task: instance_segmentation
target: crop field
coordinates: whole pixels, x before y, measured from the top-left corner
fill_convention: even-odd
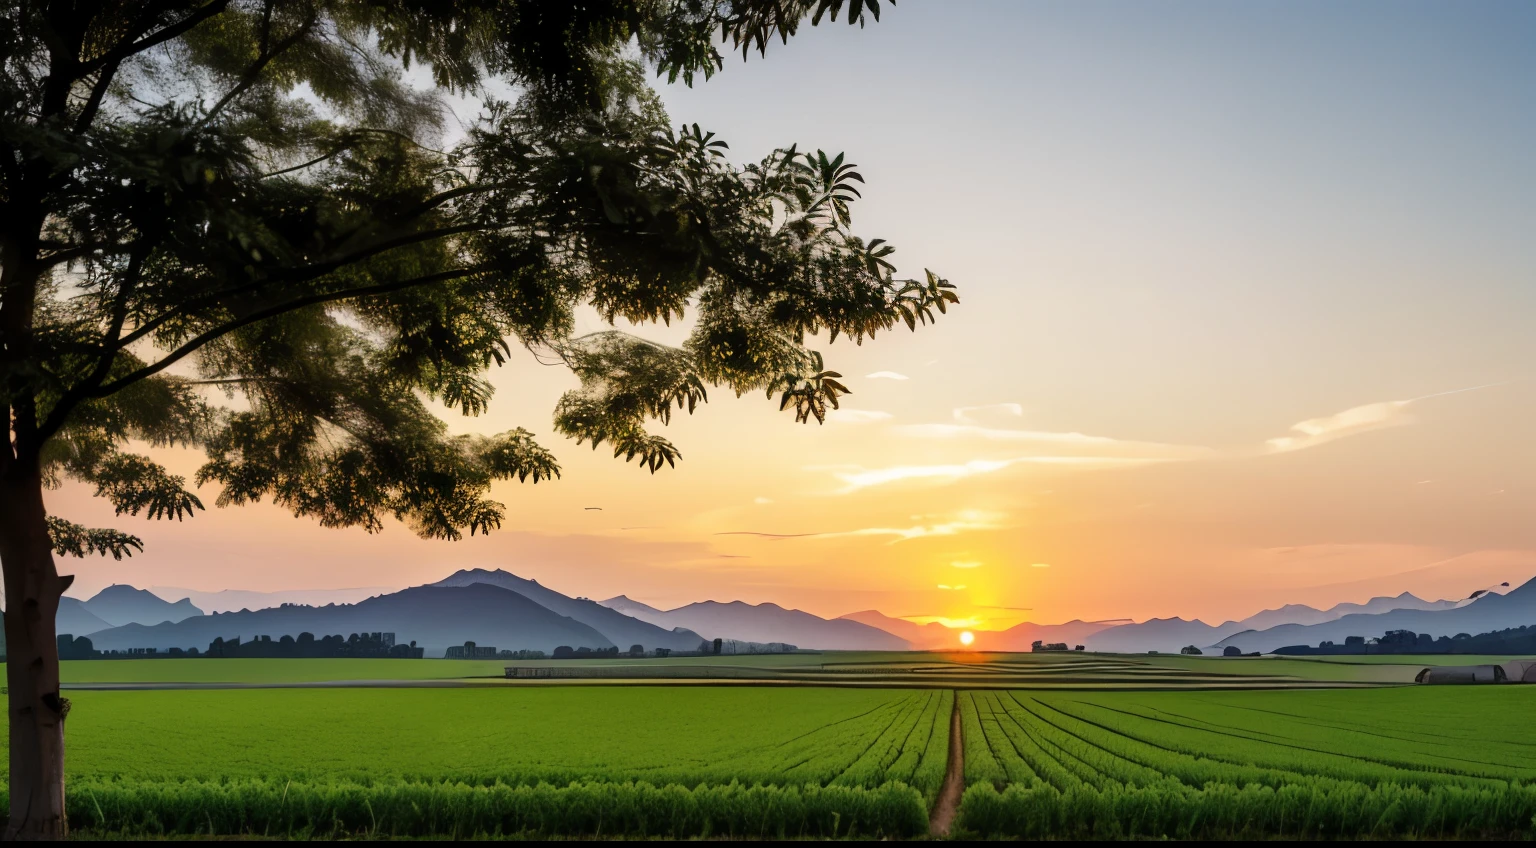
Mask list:
[[[1163,836],[1198,837],[1284,836],[1299,837],[1502,836],[1529,834],[1536,809],[1536,725],[1497,719],[1536,711],[1536,693],[1525,687],[1363,690],[1359,691],[1058,693],[1018,691],[960,693],[967,788],[961,807],[961,826],[986,836],[1087,837]]]
[[[953,694],[945,691],[587,687],[532,689],[289,689],[73,693],[69,728],[69,813],[76,826],[102,833],[372,834],[621,833],[660,835],[911,835],[927,828],[927,804],[943,780]]]
[[[618,660],[549,664],[634,674],[635,680],[506,680],[502,661],[207,659],[66,663],[71,820],[87,835],[229,835],[310,837],[529,836],[913,838],[958,800],[955,836],[1046,838],[1528,837],[1536,833],[1536,723],[1536,687],[1400,687],[1428,658],[1230,658],[1102,654],[822,654],[699,658],[686,663]],[[952,711],[961,716],[964,794],[944,792]]]

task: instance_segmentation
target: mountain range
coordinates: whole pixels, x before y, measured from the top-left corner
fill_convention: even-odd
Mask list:
[[[1399,608],[1377,613],[1352,613],[1318,624],[1283,624],[1263,629],[1247,629],[1227,635],[1213,646],[1219,648],[1233,646],[1244,652],[1265,652],[1291,645],[1316,645],[1323,640],[1342,644],[1348,636],[1378,637],[1390,630],[1409,630],[1437,637],[1466,633],[1471,634],[1536,624],[1536,578],[1506,593],[1481,592],[1467,602],[1453,602],[1451,607]]]
[[[663,627],[681,627],[700,634],[708,639],[725,638],[764,643],[780,642],[822,650],[903,651],[913,649],[906,639],[881,629],[850,619],[824,619],[800,610],[789,609],[770,603],[752,605],[739,601],[728,602],[704,601],[664,611],[620,595],[599,603],[625,615]]]
[[[431,586],[467,586],[479,583],[496,586],[515,592],[560,615],[566,616],[589,626],[600,633],[612,644],[626,650],[638,643],[647,649],[664,648],[676,651],[695,651],[704,639],[700,634],[681,627],[667,628],[613,609],[586,598],[572,598],[541,585],[535,580],[524,579],[504,570],[476,569],[459,571]]]
[[[1454,609],[1463,602],[1445,600],[1425,601],[1405,592],[1395,597],[1376,597],[1362,604],[1342,603],[1323,610],[1300,604],[1292,604],[1261,612],[1239,621],[1229,621],[1214,625],[1202,621],[1177,618],[1157,619],[1110,628],[1091,635],[1086,641],[1087,649],[1104,652],[1137,653],[1149,651],[1176,652],[1186,646],[1225,648],[1229,637],[1248,631],[1263,631],[1281,626],[1301,626],[1323,624],[1354,615],[1369,617],[1397,610],[1433,611]],[[1278,644],[1262,649],[1237,646],[1246,653],[1255,650],[1267,651],[1283,645]]]
[[[718,638],[746,643],[786,643],[813,650],[952,650],[960,647],[958,630],[937,623],[919,624],[869,609],[830,619],[769,603],[703,601],[665,611],[622,595],[601,602],[569,596],[504,570],[467,569],[428,585],[345,603],[321,605],[285,603],[206,615],[187,597],[172,603],[151,592],[124,585],[112,585],[88,600],[62,598],[56,623],[58,632],[90,636],[98,649],[204,647],[216,637],[223,638],[389,631],[402,641],[416,640],[431,657],[467,640],[504,649],[551,650],[559,645],[696,651],[702,642]],[[1096,652],[1175,652],[1187,645],[1220,650],[1232,646],[1246,653],[1355,636],[1378,637],[1388,630],[1407,629],[1438,636],[1536,624],[1536,580],[1504,595],[1507,584],[1483,589],[1460,601],[1427,601],[1406,593],[1320,609],[1295,603],[1218,624],[1180,618],[1155,619],[1138,623],[1073,621],[1062,624],[1023,623],[1002,631],[973,630],[975,650],[1028,651],[1033,641],[1085,645]],[[288,593],[247,593],[267,598]]]
[[[149,625],[164,622],[176,622],[189,618],[203,615],[203,611],[184,598],[173,604],[148,591],[123,584],[113,584],[83,603],[84,609],[111,626],[119,626],[135,623]]]
[[[448,647],[470,641],[503,649],[533,649],[552,653],[557,646],[608,648],[614,644],[592,627],[552,611],[514,591],[483,583],[465,586],[420,586],[350,604],[325,606],[287,605],[274,608],[200,616],[151,626],[132,624],[88,634],[97,650],[196,648],[203,650],[216,638],[240,637],[244,642],[264,634],[274,639],[307,631],[317,636],[381,631],[395,633],[398,641],[415,641],[430,656],[442,656]]]

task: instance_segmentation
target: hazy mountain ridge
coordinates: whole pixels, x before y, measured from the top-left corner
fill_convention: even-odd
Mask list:
[[[204,615],[203,611],[184,598],[173,603],[149,591],[124,584],[113,584],[82,603],[85,609],[112,627],[136,623],[146,625],[181,621],[188,618]]]
[[[905,640],[916,650],[937,650],[959,648],[958,635],[960,631],[937,622],[921,624],[885,615],[877,610],[872,609],[846,614],[838,618],[853,621],[884,631]]]
[[[147,590],[164,599],[176,598],[188,600],[208,614],[219,612],[232,612],[244,609],[255,610],[279,607],[284,604],[298,604],[316,606],[331,604],[353,604],[368,598],[399,591],[399,587],[356,587],[339,589],[262,591],[238,589],[207,591],[165,586],[149,586]]]
[[[702,635],[705,639],[726,638],[750,642],[794,644],[803,649],[824,650],[881,650],[904,651],[913,648],[908,641],[882,629],[849,619],[825,619],[797,609],[787,609],[772,603],[750,604],[740,601],[725,602],[703,601],[664,612],[621,595],[599,603],[661,627],[682,627]]]
[[[459,571],[429,586],[463,586],[478,583],[497,586],[515,592],[556,613],[573,619],[591,627],[624,651],[638,643],[648,650],[660,647],[676,651],[696,651],[704,640],[701,635],[687,630],[674,631],[585,598],[573,598],[541,585],[535,580],[526,579],[500,569],[493,571],[478,568]]]
[[[92,613],[81,600],[71,597],[65,596],[60,598],[58,611],[56,615],[55,626],[57,634],[86,635],[93,632],[109,629],[112,625]]]
[[[1449,608],[1399,609],[1377,613],[1352,613],[1331,621],[1311,625],[1287,624],[1260,630],[1248,630],[1228,635],[1214,645],[1219,648],[1234,646],[1245,652],[1258,651],[1263,652],[1294,645],[1315,645],[1324,640],[1342,644],[1349,635],[1375,639],[1390,630],[1410,630],[1435,636],[1453,636],[1460,632],[1475,633],[1536,624],[1536,580],[1532,580],[1505,594],[1485,593],[1470,602],[1454,602]]]
[[[416,587],[350,604],[319,607],[297,605],[195,617],[179,622],[149,626],[133,624],[89,634],[97,650],[123,650],[131,648],[206,648],[216,637],[249,639],[266,634],[274,639],[307,631],[317,636],[381,631],[395,633],[398,642],[415,641],[430,656],[442,656],[447,647],[470,641],[504,650],[533,649],[551,653],[556,646],[611,648],[613,643],[590,626],[558,614],[509,589],[481,583],[462,587]]]

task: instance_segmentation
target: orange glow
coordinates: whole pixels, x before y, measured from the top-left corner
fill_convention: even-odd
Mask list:
[[[959,636],[960,642],[964,645],[968,646],[972,644],[975,638],[973,633],[969,631],[962,631]]]

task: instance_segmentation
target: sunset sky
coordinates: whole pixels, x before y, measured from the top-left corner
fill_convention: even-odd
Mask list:
[[[78,484],[49,495],[49,510],[75,521],[139,533],[147,550],[130,561],[65,560],[83,597],[112,582],[200,589],[396,588],[435,580],[460,567],[505,568],[570,594],[602,598],[621,593],[663,608],[703,599],[769,601],[831,617],[862,609],[989,628],[1081,618],[1199,617],[1214,622],[1293,602],[1324,605],[1407,591],[1438,599],[1536,575],[1536,35],[1536,5],[1524,2],[903,2],[866,30],[824,25],[695,87],[663,89],[670,116],[720,133],[743,162],[785,145],[846,151],[869,183],[853,214],[856,232],[893,241],[904,275],[932,268],[958,285],[963,303],[935,327],[819,347],[855,392],[823,427],[798,425],[766,398],[715,391],[699,413],[663,428],[685,458],[656,476],[552,435],[551,409],[575,378],[527,358],[492,374],[499,391],[487,416],[450,421],[462,433],[527,427],[558,455],[565,476],[551,484],[498,486],[510,516],[501,533],[456,543],[421,541],[396,524],[378,535],[320,528],[269,505],[207,512],[180,524],[120,518]],[[198,455],[163,453],[178,473],[193,474]],[[687,328],[642,328],[653,339],[679,341]]]

